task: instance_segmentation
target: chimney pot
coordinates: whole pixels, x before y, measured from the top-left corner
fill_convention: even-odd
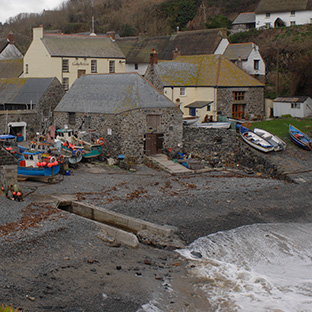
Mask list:
[[[11,31],[8,35],[8,38],[7,39],[10,44],[14,44],[14,36],[12,32]]]

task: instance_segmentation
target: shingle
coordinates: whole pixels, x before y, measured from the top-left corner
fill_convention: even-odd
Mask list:
[[[125,73],[121,74],[86,75],[76,80],[72,86],[55,109],[56,112],[76,112],[91,113],[116,114],[134,109],[164,107],[175,107],[175,104],[167,98],[138,74],[134,73]]]
[[[264,85],[254,78],[249,75],[244,71],[229,60],[221,55],[203,55],[199,56],[180,56],[174,61],[166,61],[160,62],[154,67],[162,82],[163,86],[207,86],[230,87],[245,87],[249,86],[260,87],[264,87]]]
[[[223,54],[225,57],[232,61],[235,61],[239,59],[240,57],[242,60],[246,60],[249,58],[248,57],[252,51],[253,44],[251,43],[240,43],[238,44],[229,44]]]
[[[255,13],[253,12],[247,12],[245,13],[240,13],[236,19],[234,20],[232,24],[234,25],[239,24],[244,24],[255,23]]]
[[[91,58],[89,57],[102,58],[126,58],[116,43],[107,37],[80,36],[76,35],[67,35],[49,34],[45,34],[42,40],[45,46],[51,55],[61,57],[61,56],[70,57],[84,57]]]

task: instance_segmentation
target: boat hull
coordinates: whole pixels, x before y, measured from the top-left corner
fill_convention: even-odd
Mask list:
[[[286,149],[286,142],[285,142],[277,136],[263,129],[258,128],[254,128],[253,131],[260,136],[266,140],[274,146],[274,151],[281,151]]]
[[[60,165],[56,165],[58,166],[47,167],[41,168],[43,167],[26,167],[18,166],[17,172],[18,174],[18,176],[29,177],[40,177],[44,176],[47,177],[58,174],[60,170]]]
[[[310,151],[312,150],[312,140],[305,134],[303,132],[292,125],[289,125],[289,134],[291,139],[295,144],[304,149]]]
[[[242,126],[240,126],[240,134],[243,140],[248,144],[254,148],[258,150],[266,153],[274,151],[274,146],[251,130]]]

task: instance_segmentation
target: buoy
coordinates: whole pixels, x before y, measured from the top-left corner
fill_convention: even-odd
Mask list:
[[[105,141],[104,138],[102,138],[102,137],[98,139],[98,144],[103,145]]]
[[[63,164],[64,162],[64,157],[61,153],[61,155],[59,155],[58,159],[57,159],[60,164]]]

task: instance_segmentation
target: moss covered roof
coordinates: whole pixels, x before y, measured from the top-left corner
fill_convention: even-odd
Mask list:
[[[0,63],[0,78],[17,78],[22,74],[23,70],[23,59],[16,59],[12,60],[1,60]]]
[[[232,87],[264,87],[264,85],[227,59],[221,55],[200,55],[196,56],[180,56],[174,61],[163,61],[155,65],[155,70],[161,81],[164,86],[197,86]]]
[[[259,14],[264,13],[283,12],[288,11],[286,12],[297,11],[312,10],[312,0],[273,0],[275,1],[267,0],[261,0],[258,5],[255,11],[255,12]]]

